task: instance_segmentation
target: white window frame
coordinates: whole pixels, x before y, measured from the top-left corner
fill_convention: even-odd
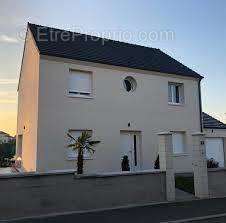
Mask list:
[[[185,132],[172,132],[172,137],[173,153],[175,155],[182,155],[186,154],[186,147]],[[178,139],[178,136],[181,136],[180,140],[179,138],[179,143],[175,141]],[[177,146],[182,147],[180,148],[176,148]]]
[[[77,152],[70,148],[66,148],[67,150],[67,160],[77,160],[78,155]],[[73,137],[73,133],[71,132],[79,132],[79,135],[81,135],[81,133],[87,131],[85,132],[89,132],[92,136],[93,131],[88,129],[89,130],[85,129],[71,129],[70,128],[69,133],[71,133]],[[93,159],[93,155],[90,153],[88,152],[83,154],[83,159],[86,160]],[[75,141],[69,139],[69,138],[68,136],[67,145],[73,142]]]
[[[67,88],[67,95],[70,97],[89,98],[93,98],[93,73],[90,71],[79,70],[73,69],[69,69],[68,81]],[[82,74],[89,75],[89,89],[83,91],[78,89],[77,91],[76,88],[75,86],[74,89],[70,86],[71,84],[72,79],[73,79],[71,75],[76,75],[76,73],[81,75]]]
[[[168,82],[168,104],[175,105],[180,105],[184,104],[184,84],[180,83]],[[178,93],[179,100],[177,103],[176,88],[178,89]]]

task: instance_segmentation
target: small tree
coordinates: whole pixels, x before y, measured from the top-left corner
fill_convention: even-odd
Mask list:
[[[77,139],[68,132],[67,135],[71,140],[72,142],[67,147],[72,149],[78,152],[77,161],[77,174],[83,174],[84,158],[84,151],[88,151],[89,153],[93,154],[95,151],[93,147],[94,146],[99,143],[101,142],[99,141],[95,141],[91,140],[91,135],[89,132],[85,131],[77,138]]]

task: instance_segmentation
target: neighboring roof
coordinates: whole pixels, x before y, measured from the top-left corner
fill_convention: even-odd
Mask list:
[[[83,34],[75,33],[68,31],[27,23],[34,37],[37,46],[41,54],[44,55],[60,57],[77,60],[92,62],[111,65],[158,72],[173,74],[198,78],[203,78],[199,74],[182,64],[160,50],[155,48],[151,48],[132,44],[101,38]],[[58,37],[62,35],[69,37],[67,42]],[[56,39],[50,41],[51,37]],[[48,41],[41,41],[45,38]]]
[[[203,112],[203,122],[204,128],[215,129],[226,129],[226,124],[223,123],[209,115]]]
[[[11,136],[9,134],[2,131],[0,131],[0,135]]]

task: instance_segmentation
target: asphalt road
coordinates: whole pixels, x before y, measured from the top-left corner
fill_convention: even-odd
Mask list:
[[[38,218],[14,220],[9,222],[16,223],[63,223],[97,223],[137,223],[146,223],[173,222],[177,223],[182,222],[193,222],[206,223],[226,222],[226,198],[220,198],[222,199],[199,200],[184,202],[161,204],[149,206],[128,208],[113,210],[104,211],[98,212],[94,212],[79,214],[72,214],[58,215]],[[211,219],[206,216],[212,216]]]
[[[215,218],[207,219],[198,221],[194,221],[192,222],[199,223],[223,223],[221,222],[225,223],[226,221],[226,217],[221,217],[217,218]]]

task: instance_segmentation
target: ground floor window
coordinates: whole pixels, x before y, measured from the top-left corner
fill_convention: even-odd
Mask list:
[[[22,157],[22,149],[23,139],[23,135],[18,135],[17,138],[17,156]]]
[[[181,154],[185,153],[185,134],[182,132],[173,132],[172,136],[173,152],[175,154]]]

